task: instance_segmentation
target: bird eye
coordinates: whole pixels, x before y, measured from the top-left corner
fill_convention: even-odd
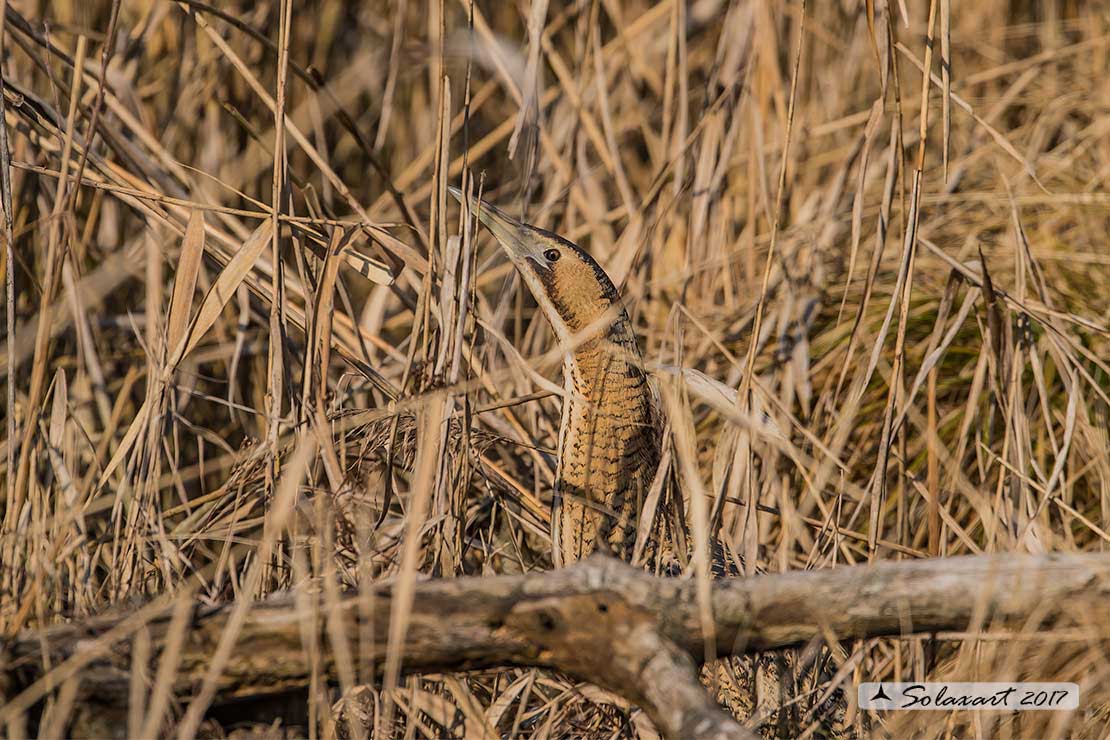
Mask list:
[[[549,262],[554,262],[558,260],[560,256],[560,252],[556,249],[547,249],[543,254],[544,258]]]

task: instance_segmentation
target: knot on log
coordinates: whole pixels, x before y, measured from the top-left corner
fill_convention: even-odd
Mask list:
[[[596,681],[598,674],[612,672],[614,653],[641,628],[655,629],[657,619],[647,610],[631,606],[619,594],[608,591],[542,598],[518,603],[512,608],[504,624],[522,640],[535,646],[537,660],[582,679]]]

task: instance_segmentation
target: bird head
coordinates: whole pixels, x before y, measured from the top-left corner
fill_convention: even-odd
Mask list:
[[[518,221],[494,206],[472,197],[469,205],[507,254],[531,292],[560,341],[571,342],[578,334],[591,330],[596,331],[607,315],[619,314],[619,296],[613,283],[594,259],[581,248],[556,234]],[[455,198],[462,202],[462,192],[456,188],[448,187]]]

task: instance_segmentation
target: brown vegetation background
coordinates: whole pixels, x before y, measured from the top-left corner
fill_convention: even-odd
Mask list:
[[[693,528],[710,527],[747,575],[892,559],[998,552],[1102,551],[1110,537],[1110,15],[1102,2],[695,0],[260,2],[9,0],[3,28],[4,120],[11,167],[6,190],[5,420],[0,541],[0,624],[6,635],[160,599],[241,605],[280,591],[326,594],[429,577],[548,569],[560,361],[542,317],[491,239],[461,220],[444,187],[468,182],[492,201],[589,249],[622,289],[646,356],[668,393],[668,464],[683,475]],[[1107,715],[1104,629],[1075,617],[1000,633],[981,623],[935,640],[818,641],[795,678],[753,691],[742,711],[768,735],[818,734],[823,710],[842,697],[844,736],[1101,736]],[[354,635],[327,631],[327,611],[305,609],[305,651],[336,654],[339,675],[287,700],[277,726],[313,736],[341,731],[339,695],[417,735],[653,736],[646,718],[606,692],[543,671],[518,669],[448,677],[379,677]],[[1084,693],[1079,713],[859,715],[850,704],[858,680],[1076,680]],[[130,734],[242,731],[247,711],[216,712],[206,684],[193,696],[167,696],[173,661],[146,654],[140,626],[124,640],[136,672],[117,721]],[[78,674],[25,713],[0,711],[6,735],[65,733],[75,715]],[[739,414],[734,393],[750,384],[760,413]]]

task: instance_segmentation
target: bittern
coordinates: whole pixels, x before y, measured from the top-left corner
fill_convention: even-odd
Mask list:
[[[559,438],[555,493],[555,564],[575,562],[601,547],[626,560],[631,559],[640,513],[658,465],[660,449],[658,415],[629,316],[611,279],[587,252],[559,235],[518,221],[492,205],[471,198],[471,208],[502,247],[534,297],[564,354],[564,396]],[[461,190],[449,188],[461,203]]]

